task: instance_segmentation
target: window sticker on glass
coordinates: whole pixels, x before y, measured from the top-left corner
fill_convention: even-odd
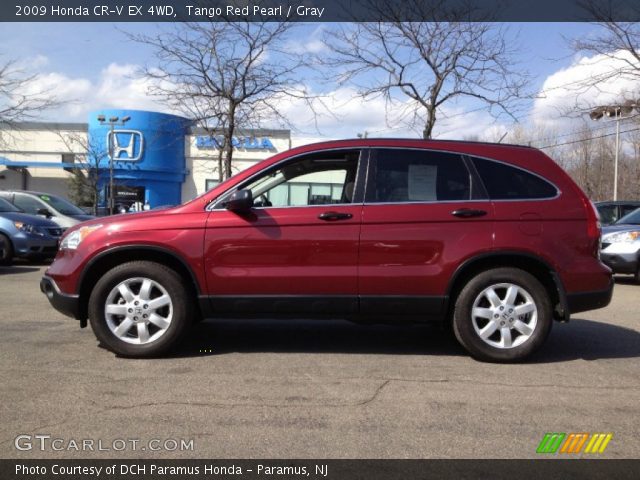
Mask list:
[[[41,195],[40,198],[45,201],[48,202],[50,199],[50,197],[46,195]]]
[[[437,165],[410,164],[408,167],[408,197],[410,201],[433,201],[437,199],[436,181],[437,179]]]

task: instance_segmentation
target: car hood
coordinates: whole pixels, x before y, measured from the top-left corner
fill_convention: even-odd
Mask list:
[[[86,214],[79,214],[75,215],[71,215],[69,216],[81,222],[83,222],[97,218],[95,216]]]
[[[57,224],[40,216],[32,215],[23,213],[15,212],[0,212],[0,217],[9,219],[13,221],[17,221],[22,222],[41,227],[54,228],[59,228]]]
[[[175,209],[166,209],[162,210],[158,209],[159,210],[153,210],[141,212],[133,213],[115,214],[115,215],[100,217],[95,217],[89,216],[90,220],[84,221],[68,230],[75,230],[81,227],[95,225],[101,225],[106,226],[118,224],[119,225],[128,225],[133,224],[147,218],[158,216],[163,216]]]

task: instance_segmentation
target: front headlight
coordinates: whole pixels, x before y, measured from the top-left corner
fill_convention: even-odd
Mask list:
[[[635,231],[619,232],[610,234],[603,237],[603,242],[610,243],[632,243],[640,238],[640,230]]]
[[[97,229],[102,227],[102,225],[93,225],[89,226],[84,226],[72,232],[65,236],[60,245],[60,249],[66,249],[73,250],[77,249],[80,243],[91,233]]]
[[[14,221],[14,226],[19,230],[26,233],[39,235],[43,235],[43,232],[37,227],[31,224],[26,223],[18,221]]]

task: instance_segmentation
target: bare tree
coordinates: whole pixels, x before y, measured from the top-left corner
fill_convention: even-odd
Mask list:
[[[288,125],[288,120],[278,107],[283,99],[297,98],[311,103],[309,94],[299,80],[301,71],[310,66],[306,55],[292,52],[290,34],[294,25],[289,23],[230,21],[179,25],[169,32],[163,32],[154,36],[128,34],[132,39],[152,47],[155,53],[156,65],[146,67],[143,73],[151,81],[150,92],[172,109],[193,118],[198,125],[206,129],[219,145],[220,181],[232,175],[233,138],[239,128],[245,129],[258,126],[267,121]]]
[[[14,127],[18,122],[32,120],[40,115],[43,111],[60,105],[50,91],[41,88],[36,84],[37,74],[27,74],[15,61],[10,60],[0,65],[0,123]],[[0,145],[4,142],[0,136]]]
[[[506,114],[514,119],[515,102],[521,94],[526,77],[515,58],[516,51],[510,43],[503,27],[496,23],[481,21],[481,12],[469,3],[457,2],[452,8],[446,0],[407,0],[403,2],[388,2],[384,0],[360,0],[363,6],[382,20],[375,23],[360,23],[339,27],[326,33],[325,42],[334,54],[325,63],[336,73],[339,82],[354,82],[362,98],[384,97],[387,105],[387,122],[405,121],[410,127],[420,126],[423,138],[431,138],[438,114],[444,105],[462,97],[472,98],[484,105],[495,116]],[[428,22],[405,22],[412,15],[418,18],[447,19]],[[410,101],[400,103],[397,94]]]
[[[108,153],[104,147],[103,143],[88,139],[87,136],[74,132],[60,132],[58,135],[69,151],[74,153],[74,161],[75,167],[70,171],[71,175],[68,181],[69,185],[69,195],[72,201],[79,205],[84,206],[88,204],[92,207],[93,214],[97,216],[97,207],[99,202],[100,190],[100,173],[104,160],[108,158]]]
[[[594,85],[608,80],[622,78],[636,78],[640,81],[640,23],[617,21],[620,15],[616,15],[618,5],[613,1],[587,0],[580,3],[583,9],[601,28],[598,34],[586,36],[570,41],[576,51],[588,53],[618,60],[620,67],[587,80],[589,84]]]

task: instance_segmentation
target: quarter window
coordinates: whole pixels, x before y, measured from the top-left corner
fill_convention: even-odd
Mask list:
[[[376,153],[373,180],[368,187],[367,196],[367,203],[419,202],[436,201],[459,201],[471,199],[471,179],[468,171],[461,157],[455,154],[441,152],[418,150],[390,149],[379,149]]]
[[[490,199],[495,200],[539,199],[555,197],[558,193],[556,187],[545,180],[533,174],[517,168],[495,161],[477,158],[472,158],[473,163],[486,189]]]

